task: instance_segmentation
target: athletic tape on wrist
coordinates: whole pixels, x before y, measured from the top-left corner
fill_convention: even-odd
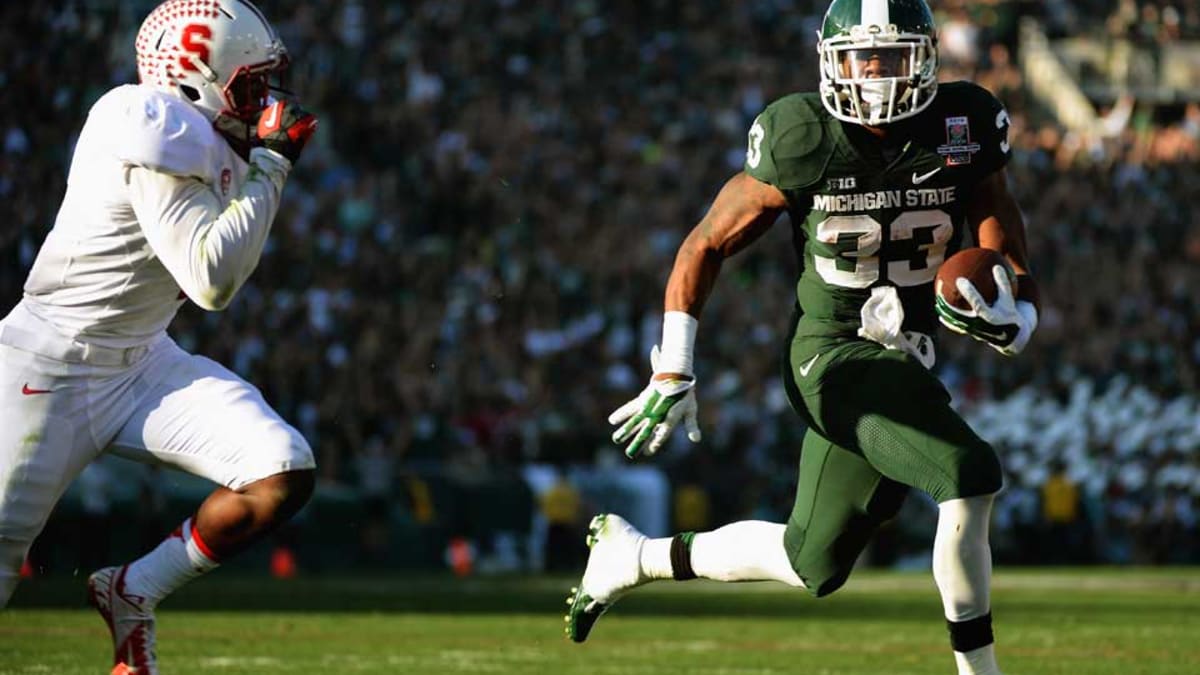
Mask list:
[[[660,345],[658,372],[677,373],[693,376],[694,347],[698,324],[698,320],[685,312],[669,311],[664,314],[662,339]]]

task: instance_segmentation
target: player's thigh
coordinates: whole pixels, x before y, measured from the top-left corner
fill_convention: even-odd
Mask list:
[[[885,477],[858,454],[835,444],[811,429],[806,434],[801,455],[795,503],[785,531],[785,546],[793,567],[811,592],[820,597],[832,592],[844,583],[858,557],[880,525],[895,515],[906,496],[908,488]]]
[[[111,444],[113,453],[139,461],[158,463],[206,478],[235,490],[274,474],[314,468],[313,455],[305,439],[267,404],[258,389],[216,362],[184,351],[173,343],[153,356],[155,360],[144,371],[146,391],[133,413]]]
[[[870,464],[890,479],[925,491],[937,502],[994,493],[1000,489],[1002,482],[1001,468],[994,449],[976,434],[950,405],[950,396],[938,379],[913,359],[899,352],[879,349],[865,351],[864,356],[829,374],[823,393],[831,437],[863,455]]]
[[[71,482],[99,452],[91,436],[87,404],[88,390],[86,378],[68,365],[0,344],[0,588],[0,607],[4,604],[11,589],[3,579],[14,578],[30,545],[41,530],[58,500]]]

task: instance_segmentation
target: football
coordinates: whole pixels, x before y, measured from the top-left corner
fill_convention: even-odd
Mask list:
[[[953,255],[939,267],[935,280],[935,292],[939,294],[945,302],[956,308],[967,310],[971,309],[969,303],[958,291],[956,280],[961,277],[969,280],[988,303],[996,301],[998,293],[992,271],[994,265],[1002,265],[1007,269],[1014,296],[1017,290],[1016,275],[1004,256],[995,250],[975,247],[963,249]]]

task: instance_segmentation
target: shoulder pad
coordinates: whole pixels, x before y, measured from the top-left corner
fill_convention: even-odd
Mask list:
[[[947,94],[972,107],[990,107],[1001,106],[997,98],[986,88],[974,82],[962,80],[939,83],[938,96]]]
[[[164,173],[207,180],[212,170],[218,138],[208,119],[197,109],[179,98],[139,85],[127,85],[112,90],[96,103],[89,115],[89,121],[101,122],[97,131],[106,135],[117,159],[126,164],[140,166]]]
[[[827,125],[831,119],[815,94],[793,94],[777,100],[767,107],[752,127],[746,167],[748,173],[783,190],[803,188],[819,183],[833,146]],[[755,158],[756,133],[761,146],[758,167],[753,167],[751,160]]]

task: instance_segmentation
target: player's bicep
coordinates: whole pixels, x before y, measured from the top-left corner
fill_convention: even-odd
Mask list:
[[[730,179],[720,190],[704,218],[691,230],[678,251],[667,287],[664,306],[667,311],[683,311],[695,317],[699,316],[725,259],[749,245],[769,229],[786,205],[785,197],[778,189],[742,172]]]
[[[778,188],[743,172],[734,176],[722,187],[705,217],[689,237],[697,239],[697,243],[726,257],[732,256],[763,235],[774,223],[787,206],[786,198]]]
[[[1003,252],[1018,274],[1029,274],[1026,248],[1024,219],[1019,206],[1008,189],[1006,170],[1001,168],[984,178],[976,187],[966,209],[967,222],[979,246]]]

